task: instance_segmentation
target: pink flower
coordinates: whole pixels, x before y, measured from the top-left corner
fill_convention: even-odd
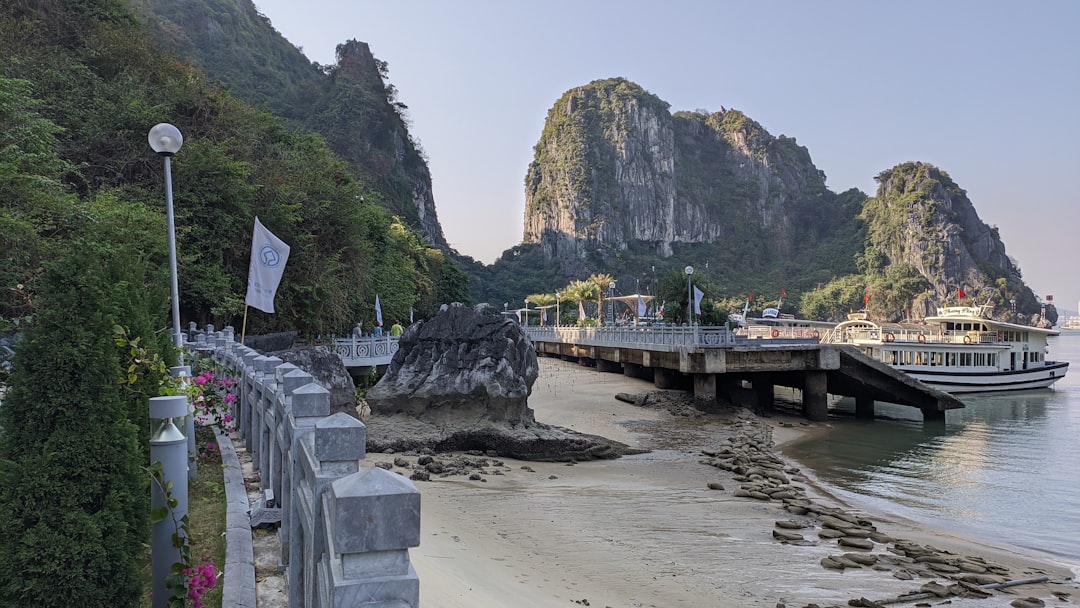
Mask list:
[[[224,397],[224,401],[228,403],[235,402],[236,400],[236,395],[232,393],[226,393]]]
[[[229,414],[225,414],[223,417],[223,421],[226,423],[230,423],[233,421],[233,417]]]
[[[212,442],[208,442],[210,443],[207,443],[207,449],[212,451],[216,449],[216,444]]]
[[[194,377],[194,382],[200,386],[205,385],[207,381],[206,378],[201,375]]]

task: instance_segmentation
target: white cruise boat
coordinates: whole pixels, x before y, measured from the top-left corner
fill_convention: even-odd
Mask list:
[[[902,371],[935,388],[950,393],[993,392],[1047,388],[1065,376],[1069,363],[1065,361],[1048,361],[1047,337],[1058,335],[1059,331],[999,321],[990,318],[992,305],[939,307],[936,315],[928,317],[921,323],[876,323],[858,312],[821,338],[822,343],[853,345],[869,356]]]

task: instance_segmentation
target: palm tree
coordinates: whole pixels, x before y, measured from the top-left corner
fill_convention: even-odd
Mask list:
[[[603,304],[602,306],[603,293],[608,289],[611,284],[615,282],[615,278],[605,273],[593,274],[589,279],[598,289],[598,320],[600,325],[603,326]]]
[[[533,294],[526,297],[525,300],[535,305],[539,309],[550,306],[555,303],[556,298],[554,294]],[[544,317],[542,312],[540,318],[541,325],[544,325]]]
[[[575,280],[565,287],[562,291],[562,299],[564,300],[577,302],[581,304],[594,298],[596,294],[597,288],[594,283],[587,281]],[[583,325],[585,320],[585,316],[580,316],[578,324]]]

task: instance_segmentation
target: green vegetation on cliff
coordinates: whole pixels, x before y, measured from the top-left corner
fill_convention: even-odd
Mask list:
[[[380,294],[385,316],[407,318],[411,306],[422,316],[432,314],[440,303],[468,300],[467,279],[445,253],[430,246],[388,210],[373,203],[385,193],[357,180],[347,164],[332,152],[321,137],[290,131],[281,120],[241,103],[199,72],[153,46],[150,36],[119,1],[88,1],[75,3],[17,2],[0,7],[0,113],[6,120],[2,136],[18,145],[3,148],[4,163],[18,171],[0,173],[0,188],[10,195],[0,199],[0,252],[8,262],[0,272],[0,318],[33,315],[42,261],[68,246],[80,222],[96,214],[119,215],[133,209],[147,209],[159,224],[137,223],[148,261],[161,273],[166,267],[162,163],[147,146],[147,131],[159,121],[178,125],[186,141],[172,161],[182,319],[238,326],[246,287],[253,217],[257,216],[293,249],[276,301],[277,315],[250,314],[248,333],[293,329],[305,334],[344,332],[359,319],[372,319],[375,294]]]

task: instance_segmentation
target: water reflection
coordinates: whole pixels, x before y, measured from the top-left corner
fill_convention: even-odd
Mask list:
[[[904,517],[1019,546],[1045,551],[1080,564],[1080,507],[1080,490],[1076,487],[1075,474],[1080,464],[1080,449],[1075,440],[1080,432],[1080,369],[1074,368],[1080,358],[1080,334],[1053,345],[1075,365],[1054,390],[998,395],[963,396],[966,408],[947,412],[944,422],[923,424],[920,411],[904,406],[876,403],[877,420],[854,420],[854,400],[846,399],[836,403],[830,421],[835,430],[823,439],[786,446],[784,452],[816,472],[823,481],[838,488],[840,493],[884,512],[898,512]]]

